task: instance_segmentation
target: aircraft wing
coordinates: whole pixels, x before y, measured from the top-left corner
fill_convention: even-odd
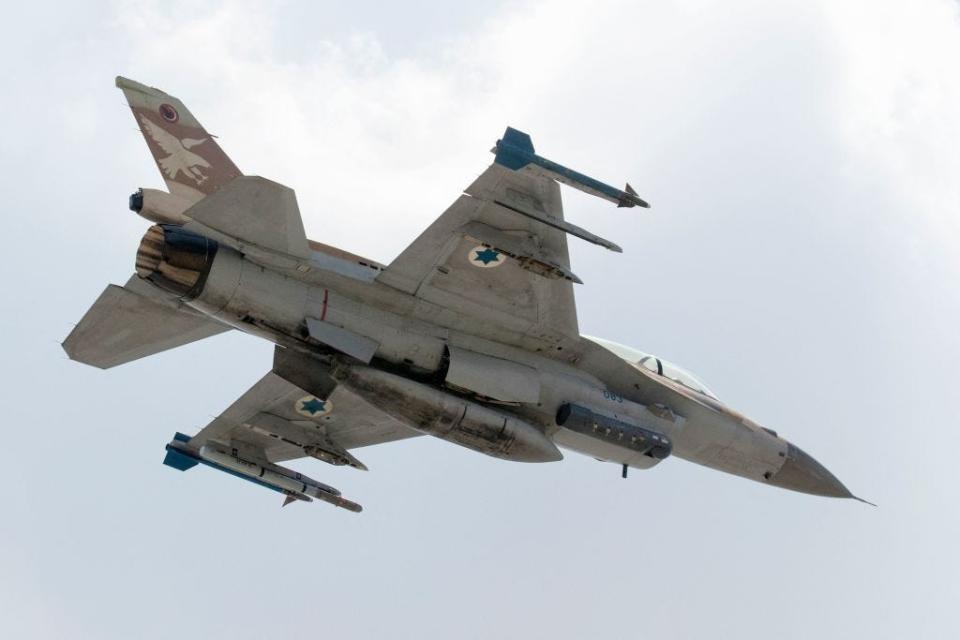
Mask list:
[[[196,450],[210,443],[238,451],[247,458],[272,463],[309,456],[333,463],[366,469],[348,450],[421,435],[342,387],[338,387],[325,399],[314,396],[270,371],[219,416],[188,441],[189,448]]]
[[[570,271],[566,233],[509,208],[513,205],[528,207],[548,220],[563,221],[563,212],[558,184],[551,179],[520,174],[495,164],[487,169],[458,199],[378,276],[379,281],[470,318],[479,327],[493,323],[524,336],[550,335],[549,341],[579,336],[572,283],[577,279]]]
[[[496,161],[468,187],[463,194],[377,277],[380,282],[415,296],[458,317],[451,325],[478,335],[491,335],[501,342],[540,348],[580,339],[572,284],[582,282],[571,270],[566,236],[571,234],[619,253],[618,246],[564,220],[558,180],[603,197],[632,206],[633,191],[621,192],[535,155],[529,136],[509,128],[495,149]],[[598,191],[601,187],[617,197]]]

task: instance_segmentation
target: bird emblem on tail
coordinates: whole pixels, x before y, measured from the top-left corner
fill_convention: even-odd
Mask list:
[[[189,150],[209,140],[205,138],[200,139],[188,138],[180,139],[154,123],[141,113],[140,119],[143,124],[145,133],[168,155],[162,158],[157,157],[157,161],[165,175],[172,180],[176,180],[179,173],[183,173],[186,177],[195,181],[197,185],[201,185],[208,178],[200,169],[212,167],[204,158]]]

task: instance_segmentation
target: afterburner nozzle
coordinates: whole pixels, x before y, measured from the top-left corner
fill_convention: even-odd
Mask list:
[[[142,278],[149,280],[161,288],[187,298],[192,298],[199,295],[211,267],[218,248],[217,242],[206,237],[186,230],[177,225],[153,225],[148,229],[139,246],[136,257],[136,272]]]

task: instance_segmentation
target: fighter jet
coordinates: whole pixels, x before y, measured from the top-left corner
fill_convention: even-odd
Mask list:
[[[797,446],[725,405],[695,376],[663,359],[615,343],[579,334],[573,286],[582,282],[571,269],[567,241],[569,235],[619,253],[622,248],[564,219],[559,182],[624,207],[649,207],[628,184],[621,190],[536,154],[530,135],[509,127],[493,147],[494,162],[390,264],[385,265],[306,238],[294,190],[265,178],[243,174],[179,99],[121,76],[115,82],[123,92],[169,191],[141,188],[129,198],[129,208],[152,223],[136,250],[135,272],[123,286],[109,285],[62,344],[71,359],[105,369],[235,329],[274,343],[273,367],[251,388],[196,435],[176,434],[166,446],[165,464],[181,471],[203,464],[284,494],[284,502],[321,500],[356,512],[362,508],[333,488],[279,464],[302,456],[364,470],[357,449],[426,434],[495,458],[527,463],[561,461],[563,448],[618,465],[625,478],[629,469],[650,469],[672,456],[776,487],[822,496],[855,498],[835,476]]]

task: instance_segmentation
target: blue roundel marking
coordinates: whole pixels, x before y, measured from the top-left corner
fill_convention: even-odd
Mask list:
[[[312,418],[318,418],[329,414],[333,408],[333,403],[329,400],[323,400],[311,395],[303,397],[296,401],[295,406],[297,413]]]
[[[491,248],[480,245],[471,249],[468,254],[468,259],[472,265],[482,268],[490,268],[499,266],[505,262],[504,255]]]

